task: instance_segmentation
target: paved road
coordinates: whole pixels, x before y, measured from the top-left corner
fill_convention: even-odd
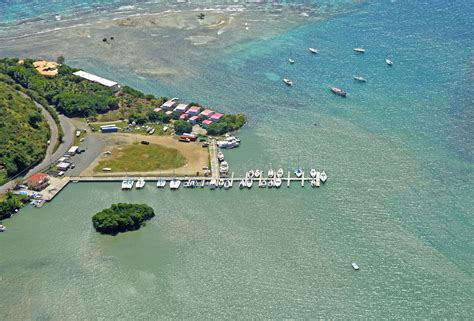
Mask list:
[[[64,134],[63,141],[59,146],[57,150],[51,155],[58,139],[58,129],[57,125],[51,115],[47,112],[45,108],[35,102],[36,105],[41,108],[42,113],[47,121],[50,128],[51,134],[50,144],[47,149],[46,155],[42,162],[30,170],[25,174],[21,177],[24,179],[28,178],[34,174],[43,170],[59,159],[62,155],[66,153],[73,141],[74,130],[74,126],[69,118],[63,115],[59,115],[60,124],[63,129]],[[11,181],[1,186],[0,187],[0,193],[5,193],[8,189],[12,189],[15,185],[15,181]]]

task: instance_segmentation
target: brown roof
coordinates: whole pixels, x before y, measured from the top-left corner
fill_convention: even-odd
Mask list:
[[[41,183],[44,179],[48,177],[48,174],[44,173],[37,173],[33,175],[28,179],[28,183],[37,183],[35,184]]]

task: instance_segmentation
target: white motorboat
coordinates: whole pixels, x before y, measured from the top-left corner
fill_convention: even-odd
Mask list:
[[[219,179],[218,183],[218,187],[221,188],[224,186],[224,179]]]
[[[322,183],[326,183],[325,182],[327,179],[327,173],[326,175],[325,171],[322,171],[320,174],[320,179]]]
[[[252,170],[251,170],[247,173],[247,177],[251,179],[255,177],[255,172]]]
[[[264,188],[268,185],[267,184],[266,180],[262,179],[264,180],[260,180],[258,184],[258,185],[260,188]]]
[[[392,66],[393,66],[393,61],[391,59],[387,58],[385,59],[387,60],[385,60],[387,64],[387,65]]]
[[[170,189],[174,190],[179,189],[180,185],[181,185],[181,181],[175,178],[173,178],[170,182]]]
[[[261,176],[262,172],[258,169],[256,169],[254,174],[255,178],[259,178]]]
[[[216,179],[211,179],[209,185],[210,189],[212,190],[216,189],[217,185],[218,185]]]
[[[274,174],[274,173],[273,169],[269,169],[268,174],[268,176],[269,178],[273,178]]]
[[[293,59],[289,58],[288,60],[290,64],[294,64],[295,61]]]
[[[248,189],[252,188],[253,184],[253,180],[251,179],[247,179],[246,184],[247,188],[250,188]]]
[[[273,180],[269,180],[267,184],[268,187],[270,188],[274,187],[274,181]]]
[[[293,81],[288,78],[283,78],[283,82],[287,85],[291,87],[293,86]]]
[[[226,190],[230,188],[231,187],[231,183],[230,180],[225,180],[224,185],[224,189],[226,189]]]
[[[339,88],[335,87],[331,87],[330,90],[335,94],[342,97],[346,97],[348,93],[343,90]]]
[[[220,167],[219,171],[221,175],[226,175],[228,173],[229,167],[228,162],[224,161],[220,164]]]
[[[136,185],[136,189],[140,189],[144,187],[146,183],[144,179],[143,178],[139,178],[141,179],[138,179]]]
[[[246,187],[245,181],[246,180],[242,179],[239,184],[239,189],[244,189],[242,188]]]
[[[361,82],[366,82],[366,79],[361,76],[358,76],[354,75],[353,78],[358,81]]]
[[[312,188],[316,187],[316,179],[312,179],[310,185],[311,183],[311,187],[314,187]]]
[[[122,189],[127,189],[128,184],[128,180],[123,180],[121,186]]]
[[[281,178],[276,178],[274,181],[274,185],[277,189],[278,188],[282,185],[282,182]]]
[[[297,178],[301,178],[303,174],[303,172],[301,168],[297,168],[294,173],[295,173],[295,174]]]
[[[183,188],[190,188],[191,186],[191,182],[189,179],[188,181],[183,183]]]
[[[356,52],[361,53],[365,53],[365,49],[363,48],[354,48],[353,50]]]
[[[133,188],[134,182],[134,181],[130,179],[125,179],[127,180],[122,181],[122,189],[129,190]]]
[[[157,187],[160,188],[164,188],[166,185],[166,181],[163,179],[159,179],[156,184]]]
[[[276,176],[277,178],[281,178],[283,176],[284,172],[282,168],[279,168],[277,172],[276,171]]]
[[[308,48],[309,51],[314,54],[318,54],[318,50],[315,48],[310,48],[312,47]]]
[[[310,171],[310,176],[313,178],[317,177],[316,176],[316,171],[313,167]]]
[[[220,150],[217,155],[217,157],[220,162],[224,161],[224,155]]]
[[[357,270],[355,271],[359,270],[359,267],[357,263],[356,262],[352,262],[352,264],[351,264],[354,270]]]
[[[2,232],[6,231],[6,227],[4,225],[0,225],[0,232]]]

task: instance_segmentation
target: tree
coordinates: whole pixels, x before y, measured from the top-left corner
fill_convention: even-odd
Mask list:
[[[63,63],[64,65],[65,60],[64,56],[58,56],[56,60],[57,63],[62,65]]]
[[[149,206],[145,204],[116,203],[118,204],[112,204],[110,208],[105,209],[95,214],[92,219],[93,225],[96,230],[101,233],[114,235],[118,233],[138,229],[145,224],[145,221],[150,219],[155,216],[153,209]]]
[[[188,122],[184,120],[179,120],[174,123],[174,128],[176,133],[179,134],[188,133],[192,131],[192,125]]]

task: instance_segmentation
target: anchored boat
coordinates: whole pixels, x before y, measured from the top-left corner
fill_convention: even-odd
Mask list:
[[[354,48],[353,50],[356,52],[361,53],[365,53],[365,49],[363,48]]]
[[[310,48],[312,47],[308,48],[309,51],[314,54],[318,54],[318,50],[315,48]]]
[[[335,94],[342,97],[346,97],[347,93],[343,90],[339,88],[335,87],[331,87],[331,91]]]
[[[292,85],[293,87],[293,83],[292,80],[291,80],[287,78],[283,78],[283,82],[286,84],[291,87]]]

